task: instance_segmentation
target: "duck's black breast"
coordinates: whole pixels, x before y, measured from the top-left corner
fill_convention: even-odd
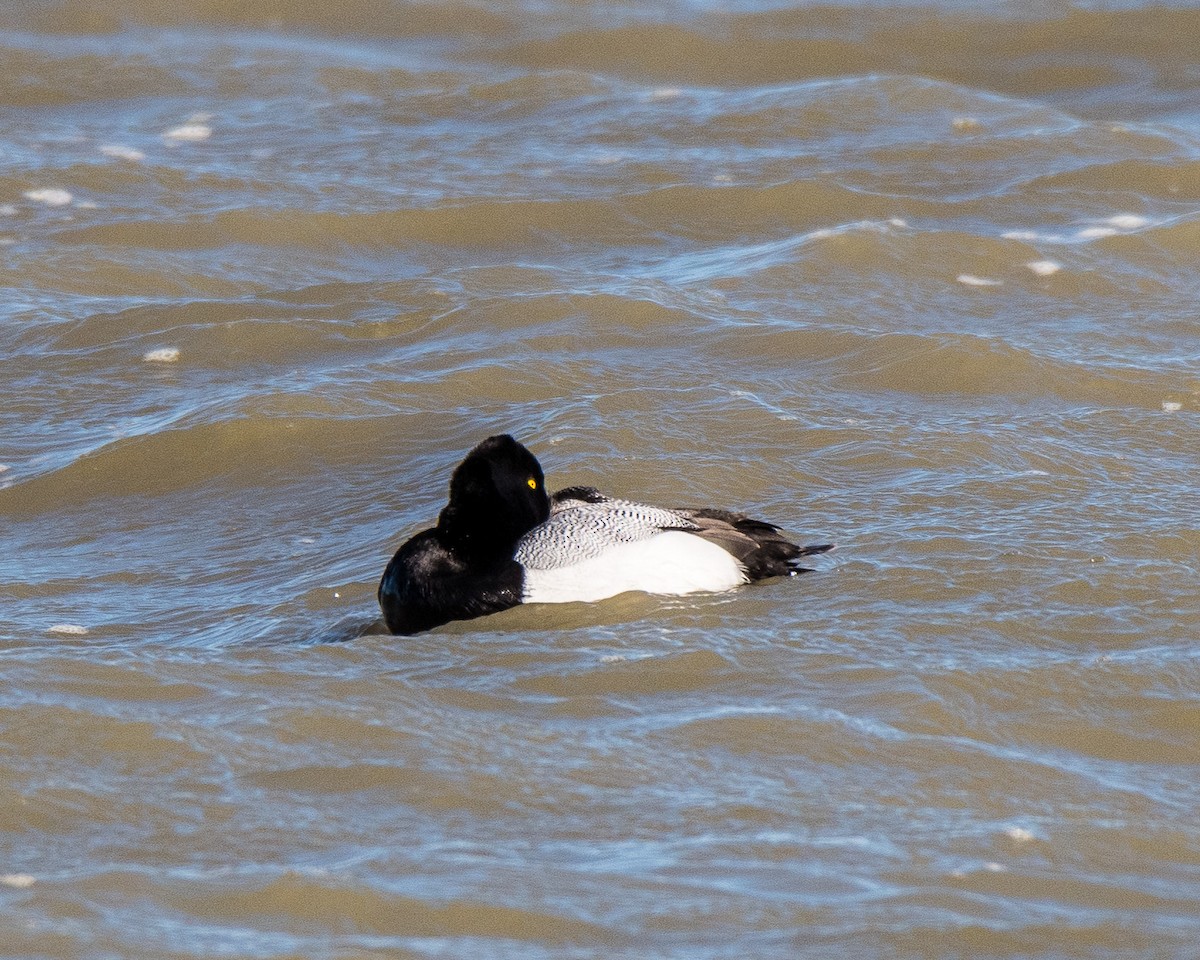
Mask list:
[[[399,549],[388,565],[379,586],[378,597],[386,626],[394,634],[414,634],[454,620],[474,618],[507,609],[521,602],[524,576],[521,566],[510,558],[488,562],[466,559],[445,541],[435,527],[414,536]]]

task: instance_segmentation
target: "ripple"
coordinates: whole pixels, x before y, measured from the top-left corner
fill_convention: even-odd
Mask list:
[[[500,9],[310,1],[68,3],[2,8],[0,309],[0,664],[6,696],[0,727],[0,884],[11,949],[29,955],[336,955],[805,957],[935,952],[968,955],[1118,952],[1191,956],[1197,863],[1194,593],[1200,558],[1194,526],[1197,284],[1196,16],[1180,7],[1127,2],[1118,10],[981,10],[961,3],[848,5],[515,3]],[[522,608],[403,639],[381,632],[374,590],[390,553],[442,509],[450,470],[474,441],[503,429],[530,443],[556,487],[585,482],[627,497],[741,508],[841,546],[814,575],[715,595]]]

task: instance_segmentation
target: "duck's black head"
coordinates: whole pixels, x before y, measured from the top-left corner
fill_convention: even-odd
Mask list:
[[[525,447],[508,435],[499,435],[488,438],[475,447],[455,470],[451,478],[449,502],[439,516],[438,532],[458,549],[481,556],[511,556],[519,538],[549,517],[549,499],[545,490],[543,472],[537,460]]]

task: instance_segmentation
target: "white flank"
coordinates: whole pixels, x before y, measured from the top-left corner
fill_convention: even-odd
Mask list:
[[[645,540],[617,545],[600,555],[571,566],[552,569],[526,569],[524,602],[560,603],[567,602],[593,602],[631,591],[670,595],[727,590],[748,581],[740,564],[720,546],[686,532],[667,531]]]

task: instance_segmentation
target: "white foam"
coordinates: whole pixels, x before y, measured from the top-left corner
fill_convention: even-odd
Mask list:
[[[1050,276],[1060,271],[1062,268],[1061,264],[1051,260],[1041,260],[1037,261],[1032,261],[1025,264],[1028,269],[1039,276]]]
[[[891,218],[886,222],[891,226],[897,228],[904,229],[909,227],[909,223],[901,218]]]
[[[991,287],[1003,285],[1003,281],[996,279],[980,277],[969,274],[961,274],[956,277],[957,282],[968,286],[983,287]]]
[[[12,216],[18,213],[17,207],[11,204],[0,205],[0,216]]]
[[[143,356],[143,360],[147,362],[158,363],[172,363],[177,362],[180,358],[180,349],[172,347],[165,347],[148,351]]]
[[[164,132],[162,136],[166,140],[177,142],[201,142],[210,138],[212,134],[212,127],[205,123],[195,122],[189,122]]]
[[[9,874],[0,874],[0,885],[18,889],[26,889],[32,886],[36,882],[36,878],[30,874],[20,873],[13,873]]]
[[[1176,412],[1182,409],[1183,405],[1182,402],[1176,401],[1162,401],[1162,410],[1165,412]]]
[[[1005,835],[1014,842],[1023,843],[1027,843],[1034,840],[1035,836],[1030,830],[1020,827],[1011,827],[1005,830]]]
[[[80,625],[63,623],[50,626],[46,631],[47,633],[63,635],[85,635],[89,632],[87,628]]]
[[[1115,236],[1121,233],[1135,231],[1150,225],[1152,221],[1148,218],[1140,215],[1127,213],[1114,215],[1090,226],[1085,226],[1064,234],[1031,230],[1015,230],[1004,232],[1001,236],[1005,239],[1029,242],[1041,242],[1058,244],[1094,240]]]
[[[951,122],[951,125],[954,130],[960,132],[966,132],[979,130],[983,128],[983,124],[975,117],[955,117]]]
[[[1143,216],[1132,214],[1120,214],[1109,218],[1106,222],[1110,225],[1119,229],[1128,230],[1135,230],[1146,226],[1150,223],[1149,219]]]
[[[738,398],[746,399],[774,415],[777,419],[785,421],[794,421],[800,419],[795,415],[789,413],[778,406],[764,400],[753,393],[745,390],[732,390],[729,395]]]
[[[144,160],[146,156],[144,152],[135,148],[117,144],[103,145],[99,147],[99,152],[104,155],[115,159],[119,159],[134,162],[140,162]]]
[[[672,100],[681,96],[682,90],[676,87],[667,87],[653,90],[650,95],[650,99],[654,101]]]
[[[23,196],[31,201],[53,207],[66,206],[72,202],[73,196],[69,191],[59,188],[41,188],[23,192]]]

